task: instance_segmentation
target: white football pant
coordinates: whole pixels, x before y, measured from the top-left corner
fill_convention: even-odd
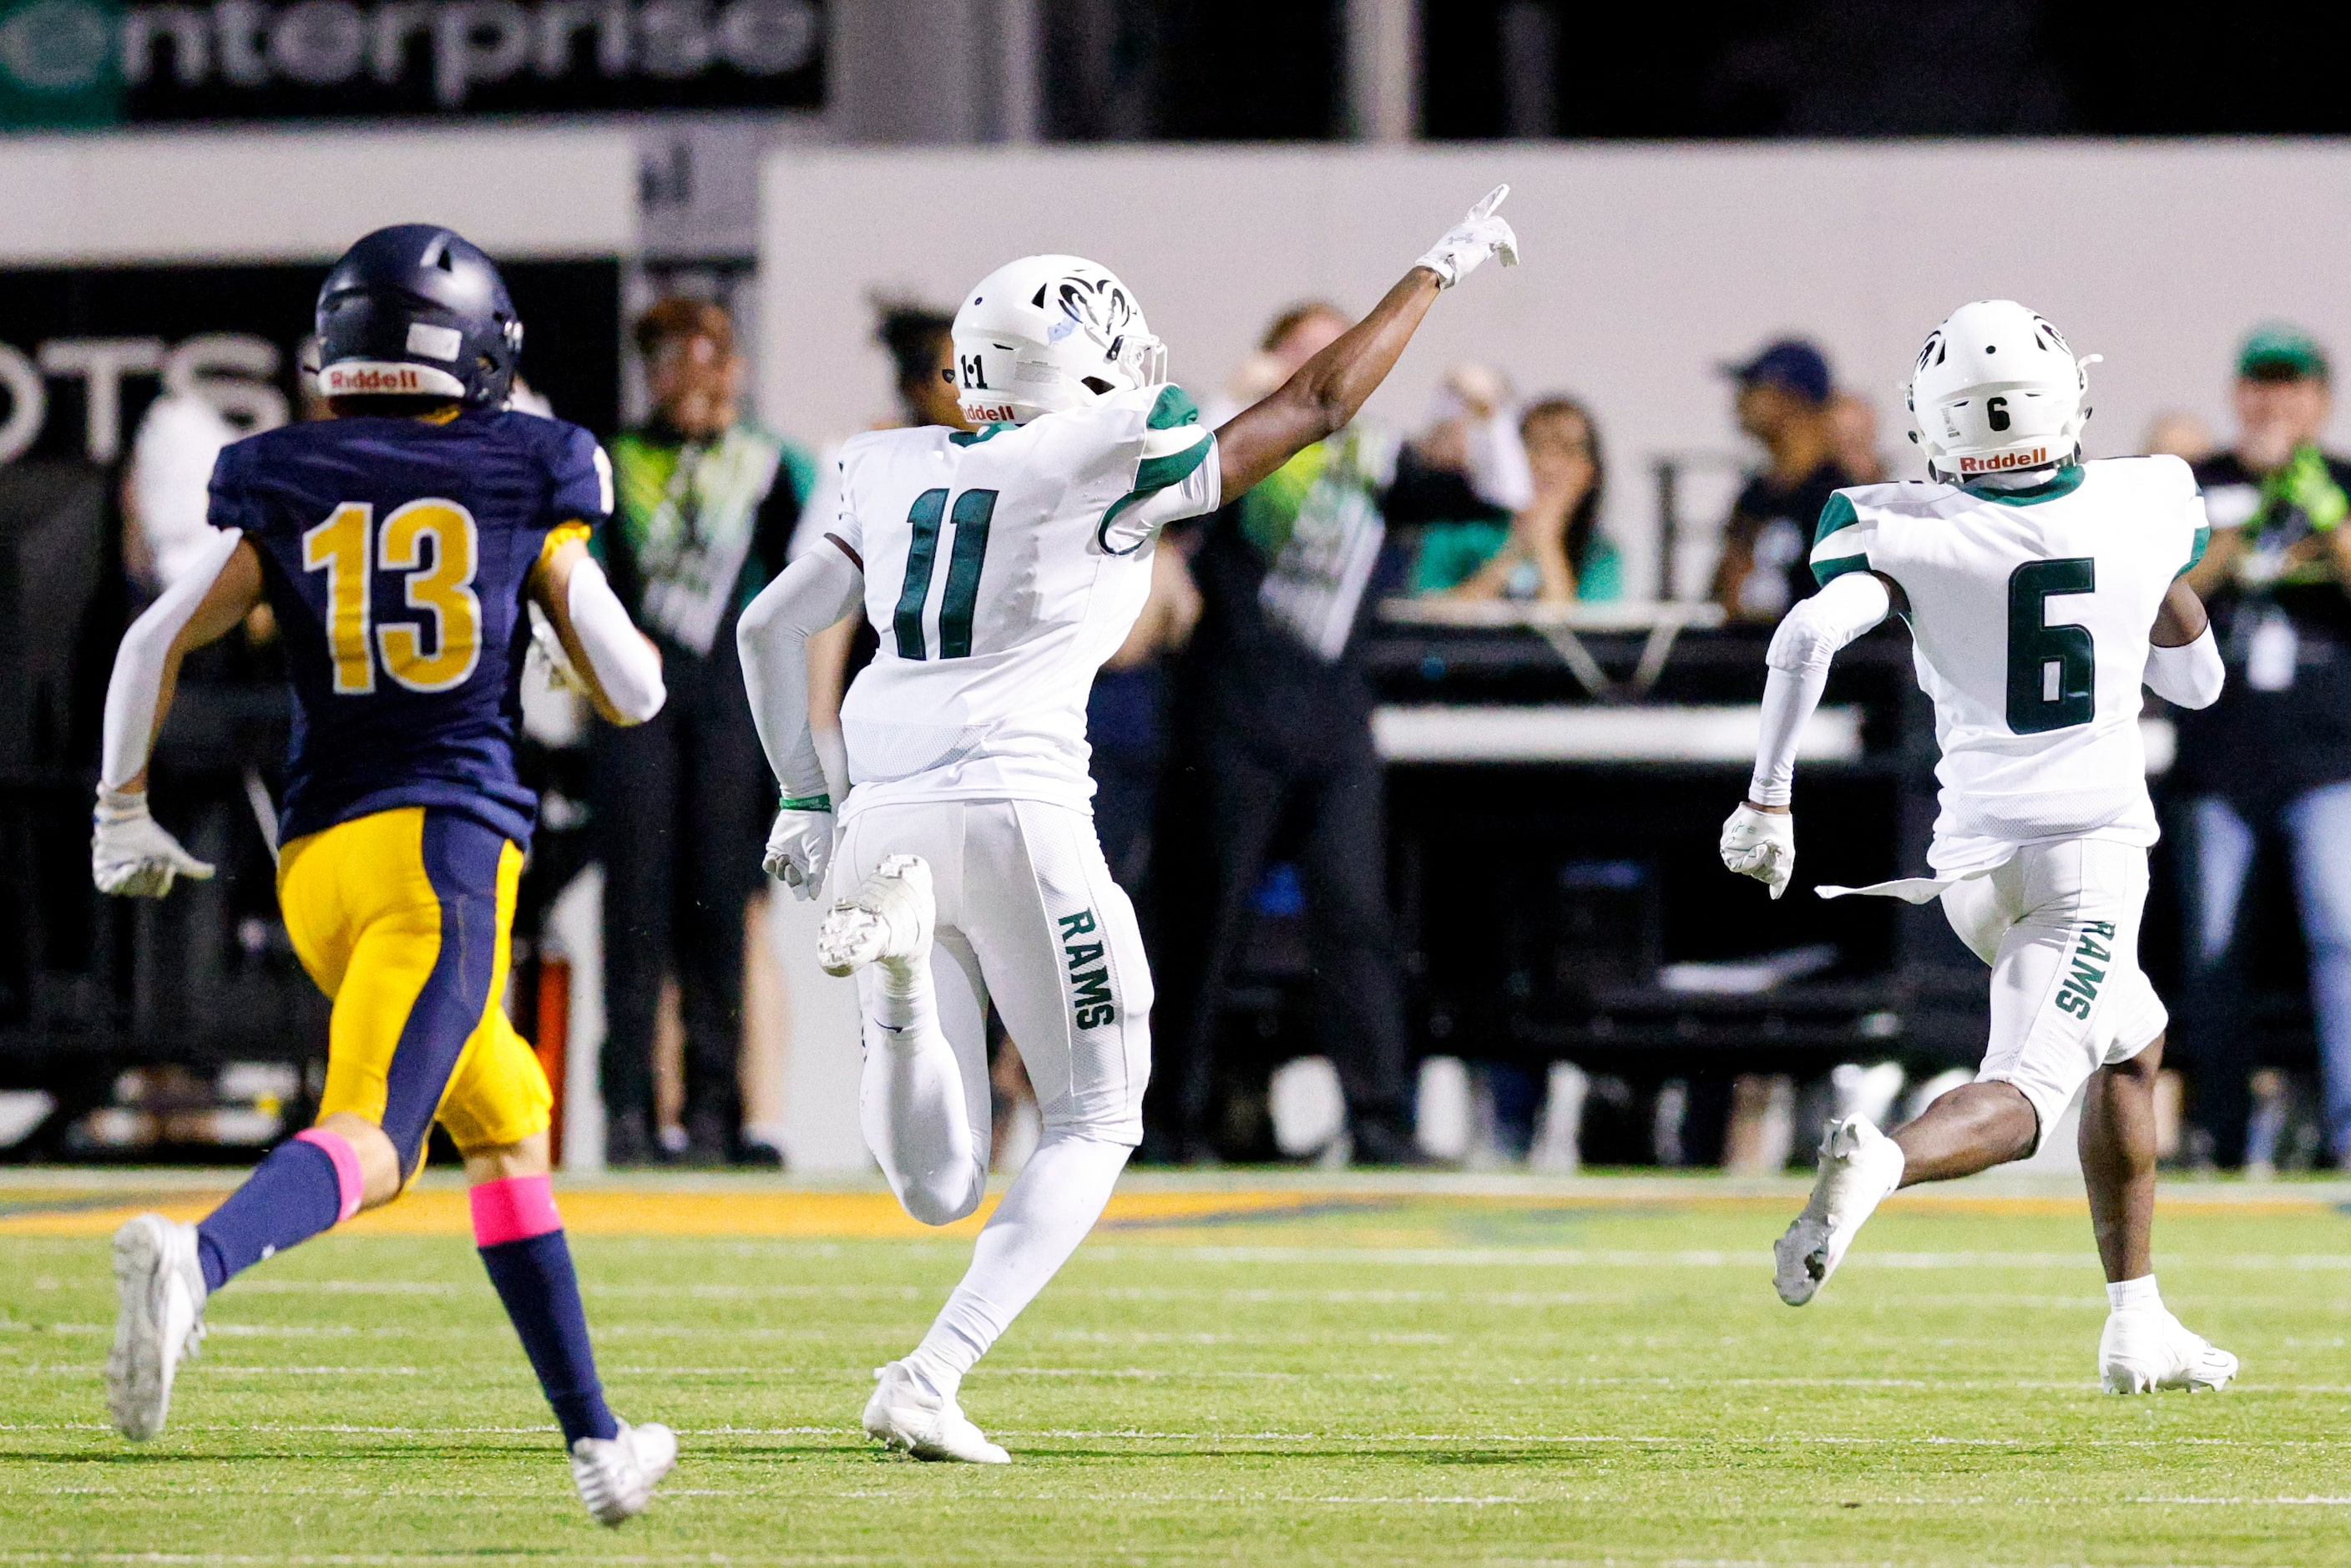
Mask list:
[[[2165,1031],[2168,1015],[2138,965],[2138,934],[2149,881],[2146,849],[2105,840],[2075,839],[2027,847],[1996,871],[1958,883],[1941,893],[1941,904],[1953,930],[1992,970],[1990,1044],[1977,1080],[2011,1082],[2025,1094],[2038,1116],[2035,1149],[2095,1071],[2134,1058]]]
[[[893,1083],[893,1051],[883,1049],[879,1031],[891,1018],[881,965],[868,965],[858,975],[866,1051],[862,1099],[867,1138],[908,1212],[930,1224],[946,1223],[971,1212],[982,1196],[989,1157],[991,1119],[986,1015],[992,1000],[1021,1057],[1038,1100],[1044,1135],[1074,1135],[1130,1149],[1142,1138],[1141,1109],[1150,1065],[1148,1018],[1154,992],[1133,906],[1104,863],[1090,813],[1027,800],[938,800],[875,807],[849,818],[831,873],[833,896],[851,895],[889,854],[917,854],[929,863],[937,906],[932,971],[938,1029],[952,1050],[970,1142],[956,1139],[962,1169],[940,1169],[935,1157],[945,1138],[906,1126],[908,1085]]]
[[[904,1366],[933,1396],[952,1400],[963,1376],[1058,1271],[1100,1217],[1141,1131],[1141,1104],[1148,1075],[1151,983],[1132,905],[1108,873],[1089,812],[1032,801],[946,800],[872,808],[849,821],[831,872],[835,894],[854,891],[890,854],[918,854],[930,865],[937,911],[930,986],[893,987],[881,962],[858,971],[865,1046],[860,1109],[868,1143],[908,1214],[928,1224],[946,1224],[974,1212],[984,1196],[991,1145],[986,1013],[992,999],[1025,1063],[1042,1113],[1040,1144],[981,1232],[971,1266]]]

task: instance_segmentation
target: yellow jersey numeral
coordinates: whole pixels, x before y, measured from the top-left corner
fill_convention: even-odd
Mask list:
[[[303,534],[305,572],[323,570],[327,573],[328,638],[333,668],[333,690],[340,695],[366,695],[375,690],[374,669],[370,635],[371,607],[370,539],[372,507],[367,504],[347,503],[338,507],[329,518]]]
[[[392,679],[410,690],[434,694],[461,685],[479,665],[481,633],[479,600],[472,587],[478,567],[478,531],[467,509],[453,501],[427,497],[401,506],[374,530],[371,506],[348,502],[303,535],[303,569],[327,573],[327,632],[337,695],[365,695],[374,692],[377,655]],[[428,640],[422,623],[401,622],[372,627],[371,585],[376,569],[402,576],[405,604],[430,616],[433,631]],[[429,567],[422,543],[427,535],[434,540]]]
[[[379,567],[406,573],[405,603],[428,613],[434,627],[434,652],[426,654],[422,626],[407,622],[379,627],[377,638],[385,671],[401,685],[418,692],[444,692],[465,682],[478,664],[480,635],[479,601],[471,587],[477,567],[477,535],[475,521],[464,507],[445,500],[425,499],[404,504],[383,521],[379,542]],[[431,569],[423,570],[422,540],[428,533],[434,541]]]

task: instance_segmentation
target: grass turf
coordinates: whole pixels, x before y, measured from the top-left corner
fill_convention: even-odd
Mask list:
[[[1008,1469],[925,1466],[876,1455],[855,1426],[873,1366],[913,1344],[966,1262],[966,1240],[581,1235],[575,1244],[615,1408],[679,1428],[684,1458],[653,1514],[611,1533],[579,1510],[538,1392],[464,1237],[334,1236],[259,1267],[212,1303],[212,1339],[182,1375],[167,1435],[133,1447],[105,1427],[99,1375],[113,1310],[104,1238],[0,1234],[0,1563],[159,1554],[186,1563],[590,1561],[858,1563],[2315,1563],[2351,1561],[2343,1407],[2351,1225],[2329,1202],[2167,1207],[2157,1235],[2167,1299],[2191,1324],[2244,1357],[2245,1380],[2223,1396],[2112,1399],[2095,1390],[2094,1357],[2104,1302],[2083,1217],[2056,1203],[1995,1211],[1903,1198],[1881,1212],[1839,1279],[1801,1313],[1772,1297],[1766,1249],[1799,1198],[1736,1201],[1704,1185],[1650,1184],[1503,1197],[1437,1190],[1342,1191],[1280,1207],[1134,1220],[1100,1233],[965,1385],[966,1409],[1017,1456]]]

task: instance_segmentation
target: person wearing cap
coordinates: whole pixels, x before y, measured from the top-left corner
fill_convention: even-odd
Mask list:
[[[2232,401],[2240,432],[2231,447],[2194,465],[2213,533],[2207,553],[2187,581],[2209,605],[2228,667],[2227,685],[2212,707],[2178,715],[2179,749],[2170,781],[2181,819],[2184,968],[2180,1029],[2197,1071],[2193,1122],[2210,1137],[2217,1164],[2244,1164],[2259,1040],[2245,1026],[2245,974],[2254,926],[2246,895],[2259,841],[2274,836],[2289,849],[2309,959],[2309,987],[2324,1082],[2325,1138],[2337,1162],[2351,1160],[2351,464],[2318,444],[2331,413],[2330,366],[2319,343],[2291,324],[2259,326],[2241,346]]]
[[[1808,559],[1813,528],[1833,492],[1858,482],[1837,458],[1839,441],[1830,367],[1819,349],[1801,339],[1784,339],[1771,343],[1748,361],[1722,367],[1737,386],[1736,415],[1741,431],[1763,444],[1769,461],[1741,489],[1724,528],[1724,542],[1710,595],[1736,621],[1771,623],[1814,588]]]
[[[656,721],[630,729],[600,726],[596,749],[595,827],[604,873],[603,914],[607,1032],[601,1062],[609,1163],[630,1166],[677,1152],[695,1164],[774,1163],[774,1151],[742,1140],[739,1078],[747,910],[773,801],[739,667],[734,627],[742,609],[781,570],[815,473],[808,454],[739,413],[743,365],[727,313],[710,302],[673,297],[655,305],[635,323],[634,337],[654,407],[649,420],[610,444],[616,507],[593,543],[624,605],[663,653],[670,701]],[[658,1005],[665,975],[675,977],[684,1037],[685,1148],[662,1151],[653,1144],[653,1054]]]

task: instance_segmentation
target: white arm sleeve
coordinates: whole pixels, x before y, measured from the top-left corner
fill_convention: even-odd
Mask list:
[[[151,757],[162,683],[171,648],[214,585],[243,538],[242,530],[225,528],[186,553],[180,573],[166,591],[125,632],[113,666],[105,704],[102,733],[101,781],[106,789],[118,789],[145,768]]]
[[[2199,709],[2210,706],[2221,693],[2225,678],[2224,665],[2210,622],[2202,632],[2188,644],[2174,647],[2150,646],[2144,684],[2164,699],[2185,708]]]
[[[1822,699],[1832,659],[1838,651],[1882,622],[1891,611],[1891,598],[1885,583],[1871,572],[1855,570],[1834,579],[1816,594],[1798,603],[1781,622],[1771,643],[1757,758],[1748,798],[1758,805],[1790,805],[1798,740]]]
[[[590,673],[615,711],[632,723],[642,723],[658,714],[666,698],[659,654],[636,628],[595,559],[584,557],[574,565],[569,579],[566,607],[572,630],[591,667]]]
[[[830,794],[826,769],[810,720],[806,642],[810,635],[838,622],[862,601],[862,572],[839,547],[810,549],[792,563],[742,612],[737,634],[747,690],[756,725],[770,767],[787,800]]]

